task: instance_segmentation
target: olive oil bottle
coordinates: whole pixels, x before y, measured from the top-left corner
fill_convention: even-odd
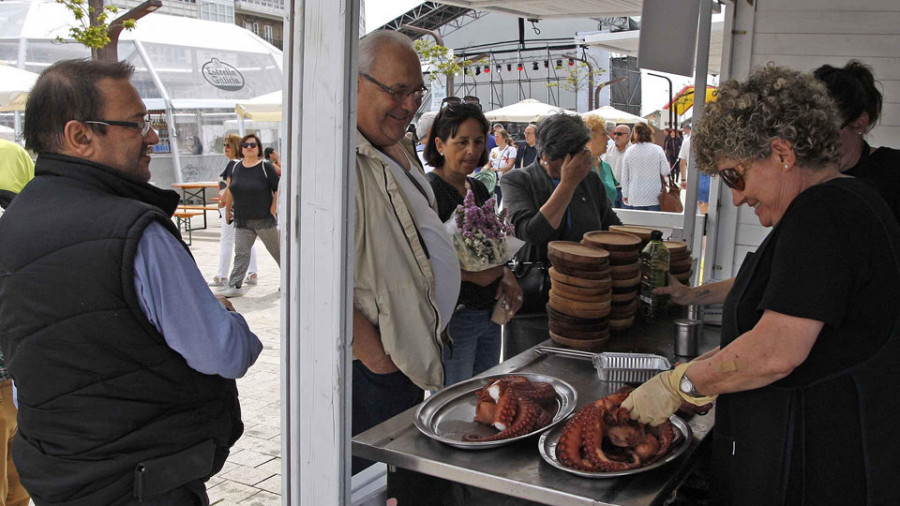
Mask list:
[[[653,294],[653,290],[658,287],[667,286],[670,258],[669,252],[662,240],[662,235],[661,231],[653,230],[651,234],[651,240],[644,248],[640,255],[641,269],[640,304],[640,312],[647,320],[656,318],[662,311],[665,296]]]

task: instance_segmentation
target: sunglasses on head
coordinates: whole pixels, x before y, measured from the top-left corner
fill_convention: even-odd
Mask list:
[[[246,143],[242,143],[242,147],[245,148],[255,148],[257,147],[257,143],[253,142],[244,142]]]
[[[718,175],[722,177],[723,182],[730,188],[739,191],[743,191],[745,187],[745,182],[744,175],[750,167],[738,162],[738,164],[733,167],[720,169]]]
[[[480,99],[474,96],[466,96],[461,98],[454,96],[448,96],[443,99],[441,105],[441,109],[445,106],[450,107],[456,106],[462,104],[470,104],[477,105],[481,109]]]

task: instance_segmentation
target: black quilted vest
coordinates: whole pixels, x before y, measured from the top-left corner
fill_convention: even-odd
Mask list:
[[[199,373],[171,348],[141,311],[135,290],[133,263],[139,241],[146,227],[155,220],[180,239],[170,218],[179,200],[175,192],[156,188],[109,167],[57,154],[40,154],[33,181],[19,195],[0,219],[0,345],[18,389],[19,429],[12,450],[23,483],[38,504],[95,505],[122,504],[132,499],[136,464],[176,453],[208,440],[215,442],[212,475],[221,468],[230,448],[243,431],[235,381]]]

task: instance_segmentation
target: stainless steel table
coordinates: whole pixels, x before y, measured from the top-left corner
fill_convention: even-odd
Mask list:
[[[412,425],[416,408],[412,408],[375,427],[354,437],[352,447],[354,455],[511,496],[551,505],[619,505],[636,506],[661,504],[684,479],[694,466],[696,450],[712,430],[714,412],[689,418],[688,422],[693,432],[693,442],[683,456],[662,467],[642,473],[610,479],[587,479],[559,470],[544,462],[538,453],[537,436],[511,445],[490,450],[468,451],[446,446],[423,435]],[[550,353],[542,353],[535,347],[487,371],[485,375],[530,372],[554,376],[571,383],[578,393],[578,408],[613,392],[623,385],[601,382],[591,362]],[[673,360],[673,328],[671,320],[639,324],[623,335],[613,337],[608,350],[661,354]],[[718,327],[705,327],[700,342],[701,353],[718,345]],[[553,346],[549,339],[544,345]]]

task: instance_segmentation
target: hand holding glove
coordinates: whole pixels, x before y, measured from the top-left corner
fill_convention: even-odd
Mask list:
[[[701,406],[715,400],[716,396],[691,397],[681,392],[679,385],[690,363],[685,363],[677,366],[673,370],[660,373],[636,389],[623,401],[621,406],[627,409],[630,413],[631,418],[641,423],[647,423],[653,426],[658,426],[664,422],[679,409],[683,401],[687,402],[696,406]]]

